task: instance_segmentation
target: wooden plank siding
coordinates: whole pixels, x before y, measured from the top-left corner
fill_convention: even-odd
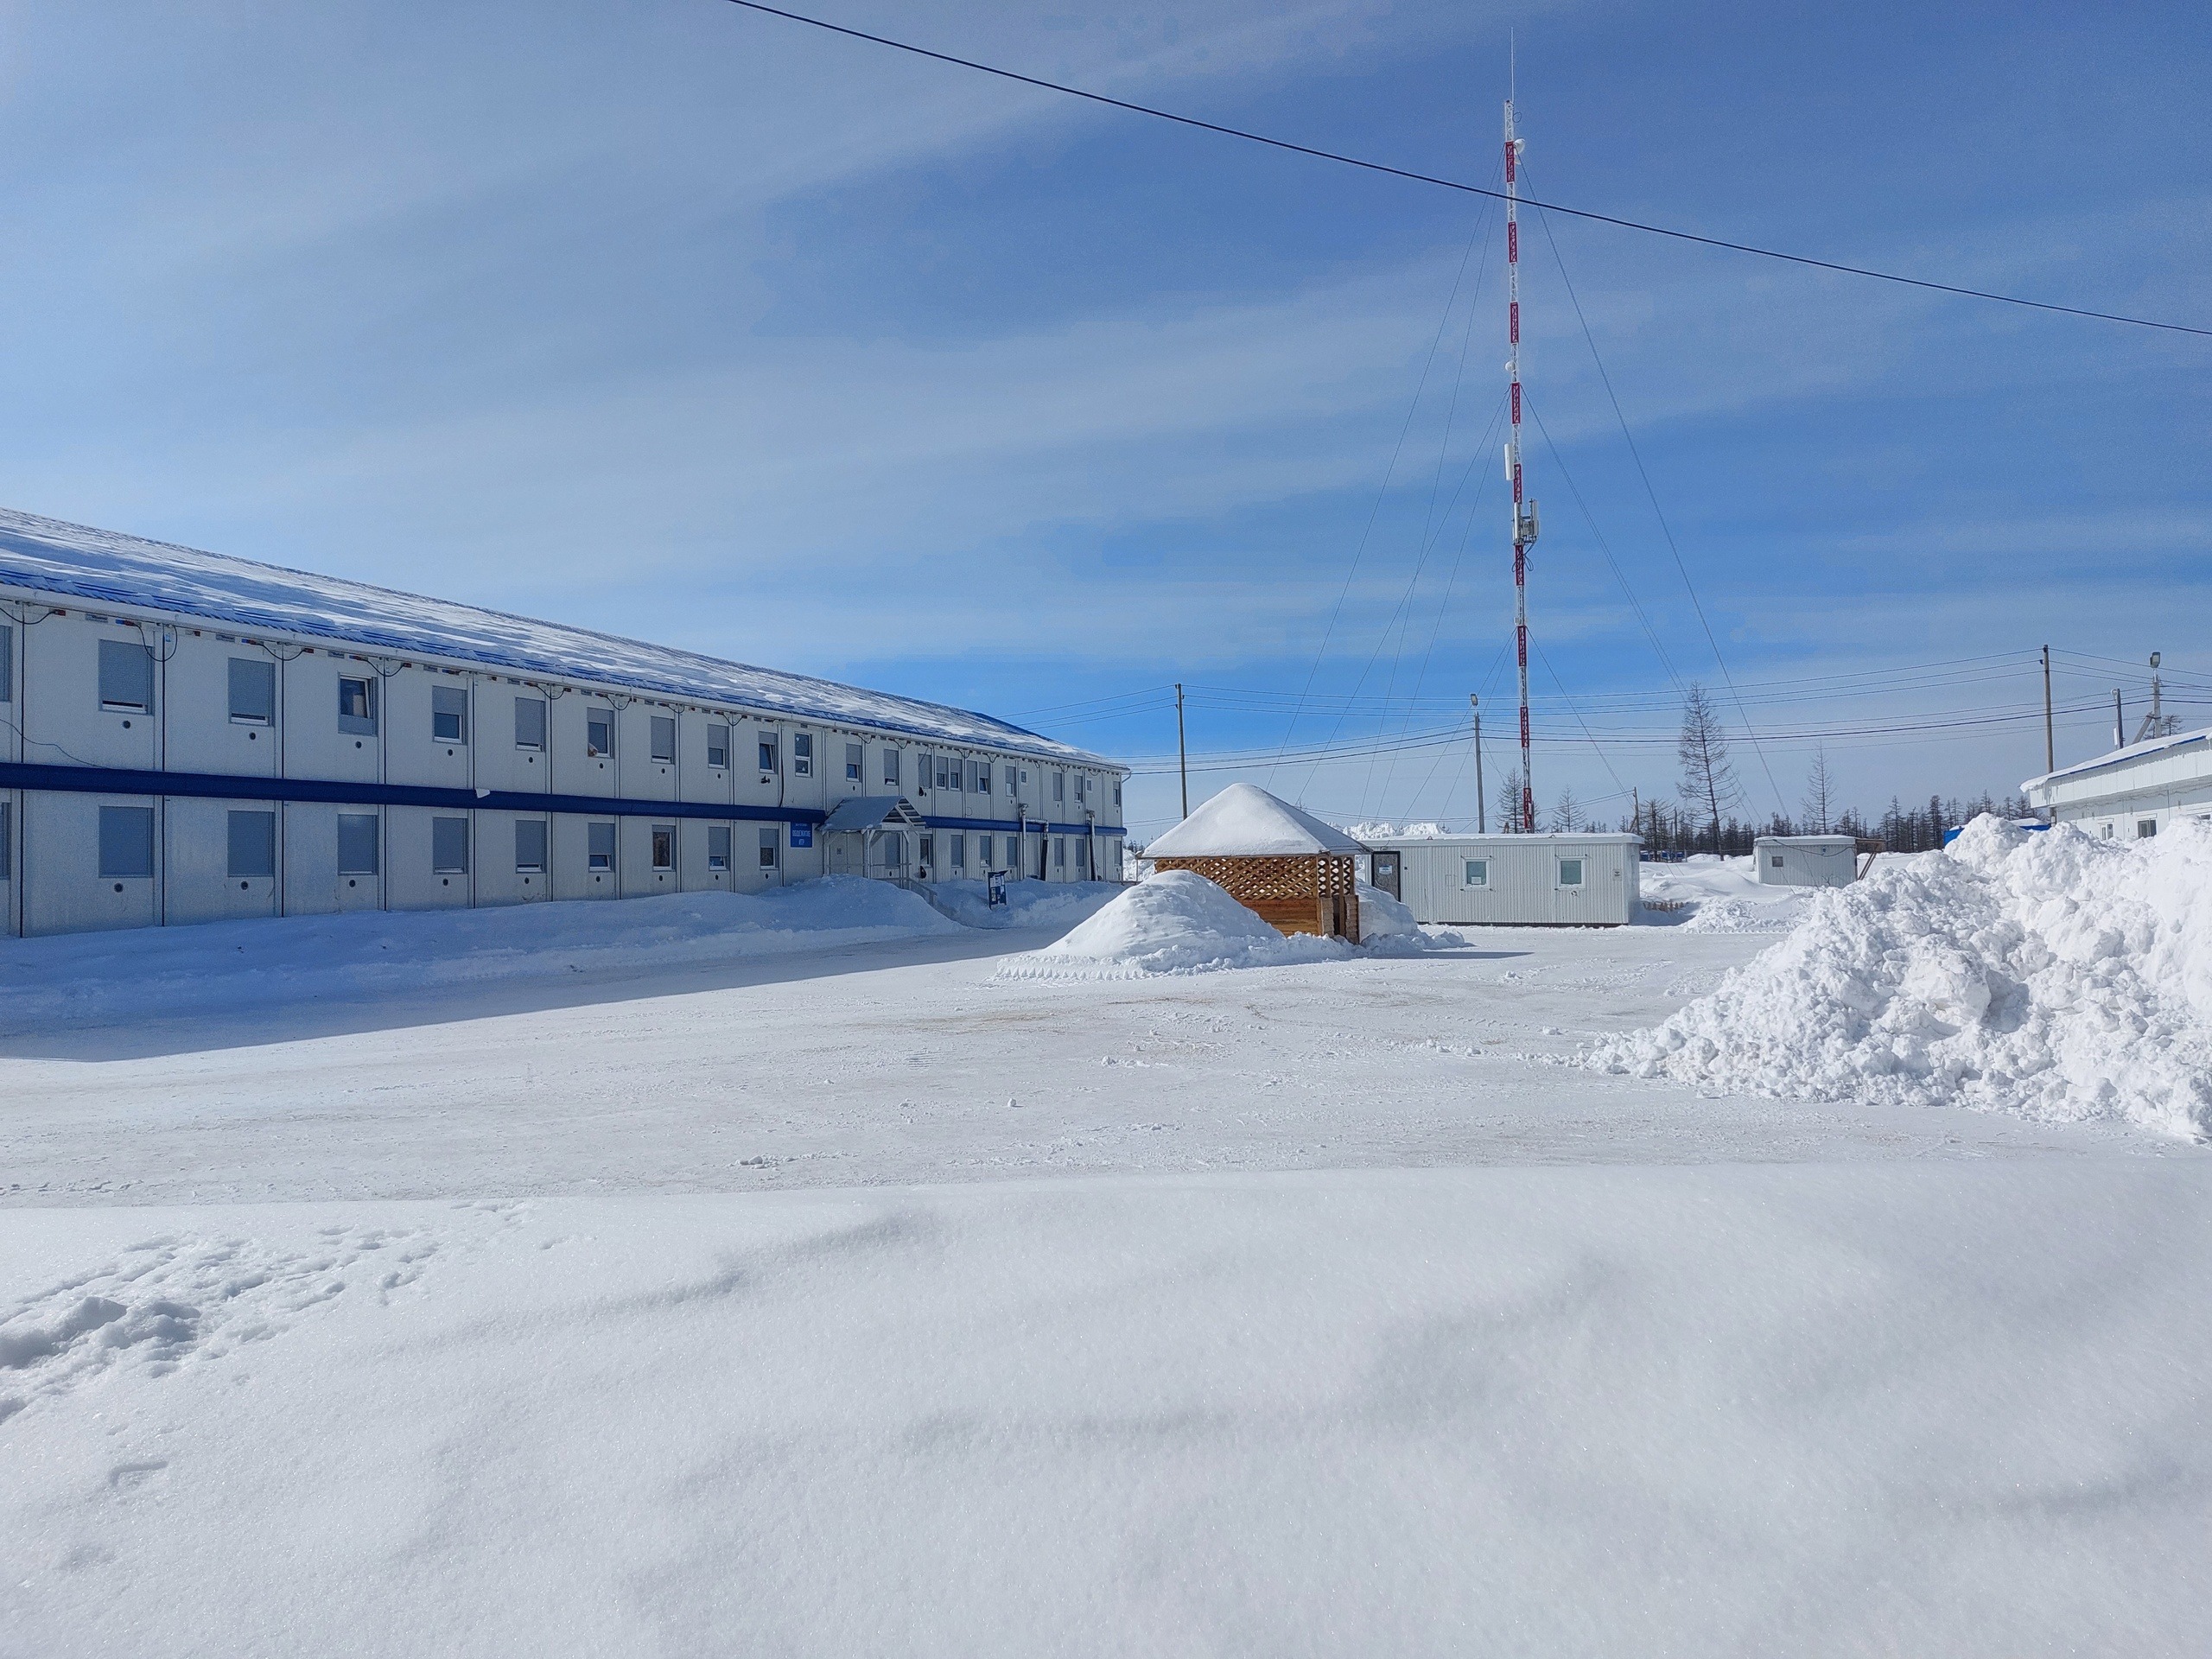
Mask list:
[[[1283,934],[1308,933],[1345,938],[1356,943],[1360,938],[1356,861],[1351,854],[1326,853],[1306,855],[1232,855],[1160,857],[1154,861],[1156,870],[1186,869],[1211,880]]]

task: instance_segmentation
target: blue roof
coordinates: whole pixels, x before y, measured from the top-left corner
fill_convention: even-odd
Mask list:
[[[0,583],[99,603],[203,618],[218,623],[340,642],[357,649],[439,658],[548,678],[626,687],[656,696],[747,708],[774,715],[866,728],[946,742],[1011,750],[1072,764],[1111,767],[1104,759],[980,713],[644,643],[616,636],[0,509]]]

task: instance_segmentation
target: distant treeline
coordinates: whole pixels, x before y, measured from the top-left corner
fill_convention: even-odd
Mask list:
[[[1869,820],[1854,809],[1846,808],[1824,825],[1777,814],[1761,823],[1745,823],[1732,814],[1722,820],[1717,837],[1709,819],[1699,821],[1674,804],[1651,803],[1633,823],[1624,817],[1618,828],[1640,835],[1649,850],[1748,855],[1757,836],[1830,833],[1878,839],[1889,852],[1918,852],[1940,848],[1945,830],[1962,825],[1981,812],[2012,817],[2033,817],[2025,798],[1996,798],[1986,793],[1975,799],[1931,798],[1923,808],[1908,808],[1894,798],[1879,818]]]

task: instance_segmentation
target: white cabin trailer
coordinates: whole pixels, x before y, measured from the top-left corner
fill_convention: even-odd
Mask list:
[[[1370,843],[1370,869],[1372,884],[1402,899],[1421,923],[1484,925],[1623,925],[1632,920],[1638,900],[1639,838],[1627,833],[1589,833],[1457,836]]]
[[[2048,822],[2073,823],[2095,837],[2111,839],[2148,838],[2179,817],[2212,818],[2212,729],[2152,738],[2023,783],[2023,793]]]
[[[1764,885],[1804,887],[1848,887],[1857,878],[1857,844],[1854,836],[1841,835],[1806,835],[1801,836],[1755,837],[1754,859],[1757,881]]]
[[[1124,768],[985,715],[0,510],[0,932],[29,935],[359,909],[425,909],[761,887],[836,872],[888,878],[1119,879]]]

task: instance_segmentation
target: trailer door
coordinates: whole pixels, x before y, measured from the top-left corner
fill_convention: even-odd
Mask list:
[[[1371,884],[1394,899],[1402,899],[1401,855],[1396,852],[1377,851],[1371,855]]]

